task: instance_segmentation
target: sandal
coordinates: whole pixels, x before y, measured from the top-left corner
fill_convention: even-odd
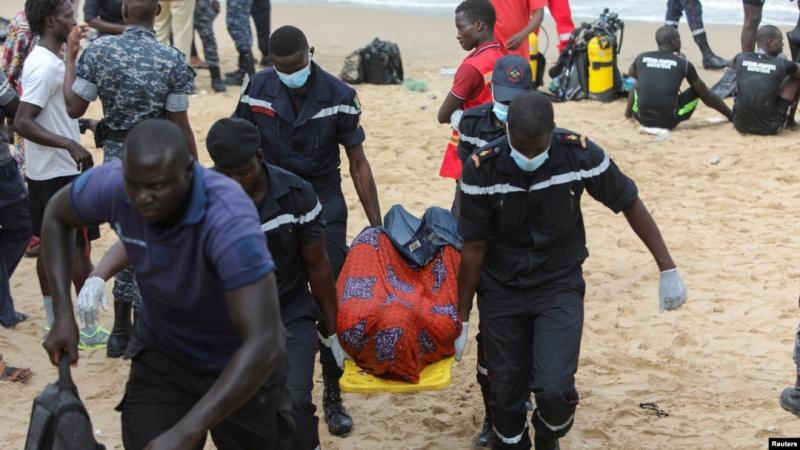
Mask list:
[[[9,366],[0,358],[0,381],[4,381],[24,383],[31,379],[33,372],[28,368],[17,368]]]
[[[17,325],[22,322],[28,319],[28,315],[24,313],[19,312],[15,312],[15,314],[13,320],[8,324],[2,324],[2,326],[8,329],[13,329]]]

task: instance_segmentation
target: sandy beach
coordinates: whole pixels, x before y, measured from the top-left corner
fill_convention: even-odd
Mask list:
[[[800,420],[779,408],[778,393],[795,380],[791,343],[800,315],[797,302],[800,283],[800,239],[796,215],[800,208],[798,132],[785,132],[775,137],[742,136],[729,124],[707,124],[718,113],[701,105],[690,123],[657,140],[623,117],[624,100],[609,104],[585,101],[555,105],[557,125],[580,132],[603,147],[638,185],[641,197],[654,214],[689,289],[689,302],[679,311],[658,315],[658,269],[621,214],[616,216],[586,195],[583,206],[590,257],[583,266],[587,284],[583,344],[577,383],[581,398],[573,430],[562,441],[562,448],[765,449],[768,437],[800,436]],[[338,74],[345,56],[377,36],[400,44],[407,78],[426,81],[427,92],[411,92],[400,86],[356,86],[363,108],[362,122],[367,134],[365,148],[374,172],[383,212],[397,202],[419,215],[429,206],[450,207],[454,182],[436,176],[449,129],[436,123],[436,112],[453,79],[440,69],[456,67],[465,54],[457,44],[452,16],[344,6],[273,5],[273,28],[289,23],[303,28],[315,50],[314,59],[325,69]],[[483,420],[480,392],[475,380],[476,348],[472,340],[463,361],[454,367],[452,386],[442,391],[404,395],[345,395],[345,404],[355,421],[355,431],[346,439],[331,437],[322,421],[320,428],[323,449],[468,449]],[[25,386],[0,382],[0,449],[23,448],[32,399],[57,375],[41,346],[44,315],[33,260],[25,258],[11,281],[17,309],[32,316],[15,330],[0,329],[0,351],[13,365],[31,367],[36,375]],[[110,449],[121,449],[119,414],[113,409],[121,399],[129,362],[105,358],[105,351],[84,352],[73,374],[101,441]],[[209,125],[232,112],[240,96],[237,88],[220,95],[211,93],[207,71],[198,71],[196,95],[191,98],[190,118],[204,165],[211,163],[203,145]],[[655,49],[653,35],[659,24],[627,22],[619,68],[625,71],[639,52]],[[723,57],[732,57],[739,48],[739,26],[706,26],[712,47]],[[349,207],[349,237],[355,236],[367,223],[343,162],[344,188]],[[225,70],[233,70],[236,55],[221,15],[215,24]],[[92,250],[95,263],[116,237],[106,226]],[[685,52],[699,67],[700,55],[685,24],[681,26]],[[0,16],[11,17],[25,1],[5,0],[0,3]],[[655,402],[670,414],[663,418],[638,407],[640,402]],[[722,73],[700,70],[700,76],[711,86]],[[321,406],[321,371],[318,367],[314,397]],[[87,117],[100,118],[102,110],[98,101],[90,107]],[[112,312],[102,312],[102,323],[111,328]],[[549,62],[556,60],[553,42],[546,53]],[[545,27],[555,37],[554,25],[547,20]],[[93,149],[91,136],[85,136],[84,145]]]

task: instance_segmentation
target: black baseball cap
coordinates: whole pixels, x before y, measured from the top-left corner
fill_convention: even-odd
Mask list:
[[[494,100],[500,102],[509,102],[519,95],[531,91],[532,79],[532,72],[529,62],[524,58],[517,55],[506,55],[497,60],[492,75],[492,91]]]
[[[235,168],[243,166],[259,152],[260,146],[260,133],[257,127],[250,122],[239,118],[224,118],[217,121],[210,129],[206,139],[206,147],[216,166],[220,168]]]

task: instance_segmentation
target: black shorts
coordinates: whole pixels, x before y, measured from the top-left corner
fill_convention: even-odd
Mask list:
[[[763,6],[766,0],[743,0],[743,5],[756,6],[764,7]]]
[[[78,175],[70,176],[58,177],[46,180],[33,180],[26,178],[28,189],[28,202],[33,230],[33,235],[41,237],[41,230],[45,209],[50,199],[63,187],[71,183]],[[97,240],[100,236],[99,227],[95,225],[86,227],[78,231],[77,236],[77,244],[82,245],[88,241]]]
[[[766,115],[766,118],[762,117],[759,123],[755,124],[745,120],[740,120],[737,116],[737,111],[735,106],[733,110],[733,123],[736,129],[743,133],[762,135],[774,135],[780,133],[784,128],[790,115],[792,106],[792,102],[779,96],[775,101],[774,112],[770,115]]]

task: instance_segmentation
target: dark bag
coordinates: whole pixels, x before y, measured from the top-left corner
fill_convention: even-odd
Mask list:
[[[372,42],[360,51],[364,81],[365,83],[382,85],[389,84],[401,84],[404,78],[403,72],[402,61],[400,54],[399,47],[394,43],[376,38]]]
[[[69,358],[66,353],[62,353],[59,366],[59,377],[56,383],[50,384],[34,400],[30,423],[25,446],[25,450],[105,450],[105,446],[96,442],[91,421],[85,408],[79,397],[77,389],[70,375]]]
[[[350,84],[359,84],[364,82],[364,72],[361,55],[361,50],[356,50],[346,57],[344,65],[340,73],[340,79]]]

